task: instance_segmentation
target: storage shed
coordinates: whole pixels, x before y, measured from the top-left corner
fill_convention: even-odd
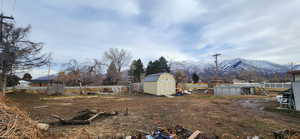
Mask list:
[[[175,79],[173,75],[168,73],[158,73],[156,74],[148,75],[144,80],[144,92],[146,93],[160,96],[161,95],[171,95],[176,93],[176,83]]]
[[[255,87],[258,87],[255,85],[237,85],[231,84],[233,85],[221,85],[214,87],[214,95],[217,96],[231,96],[248,95],[253,95],[255,92]]]
[[[300,111],[300,65],[296,65],[294,68],[294,71],[289,72],[293,75],[293,84],[292,82],[294,96],[295,100],[296,110],[299,111]]]

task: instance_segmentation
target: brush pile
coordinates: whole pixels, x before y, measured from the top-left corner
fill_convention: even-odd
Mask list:
[[[29,138],[34,139],[39,138],[40,134],[40,133],[36,125],[25,113],[21,111],[17,108],[9,106],[9,108],[6,104],[4,99],[0,98],[0,138]]]

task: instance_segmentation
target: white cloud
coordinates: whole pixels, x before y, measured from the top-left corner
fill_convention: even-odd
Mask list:
[[[101,58],[103,52],[112,47],[124,48],[130,50],[134,58],[139,58],[150,60],[163,56],[173,60],[209,60],[212,54],[218,52],[223,53],[222,59],[234,58],[239,57],[245,58],[269,60],[274,62],[285,63],[293,61],[300,61],[299,51],[300,35],[299,1],[290,1],[274,0],[271,2],[267,0],[230,0],[226,1],[222,0],[213,1],[209,0],[111,0],[46,0],[40,1],[28,0],[26,1],[18,1],[17,10],[15,15],[17,23],[20,25],[32,24],[33,28],[31,35],[32,40],[45,42],[45,51],[54,53],[54,60],[59,63],[66,62],[72,58],[82,61],[88,58]],[[91,8],[91,12],[86,10]]]
[[[77,10],[74,8],[80,8],[84,7],[98,9],[106,9],[115,11],[123,15],[137,15],[140,13],[140,9],[138,4],[138,0],[95,0],[45,0],[43,1],[55,7],[60,7]]]
[[[198,17],[206,12],[206,10],[204,6],[203,8],[201,1],[193,0],[154,0],[151,5],[148,5],[149,7],[145,13],[150,15],[153,22],[155,25],[160,26],[167,27],[171,25],[183,23],[194,22],[193,20],[198,20],[197,17]]]
[[[211,16],[217,15],[220,19],[216,18],[212,19],[209,24],[205,25],[203,32],[200,32],[202,37],[199,42],[204,46],[210,45],[217,48],[214,51],[220,50],[226,56],[231,58],[234,57],[240,57],[270,60],[276,62],[285,63],[296,60],[300,62],[300,58],[297,54],[290,51],[292,49],[298,51],[297,48],[300,42],[296,37],[300,35],[300,32],[295,30],[300,26],[300,19],[298,14],[300,10],[295,6],[300,4],[299,1],[280,1],[276,0],[271,2],[267,1],[256,0],[254,1],[243,1],[237,4],[233,3],[232,5],[220,10],[216,9],[217,12],[213,12]],[[226,47],[224,44],[232,46],[227,49],[225,48],[219,49],[220,46]],[[222,18],[222,13],[225,13]]]

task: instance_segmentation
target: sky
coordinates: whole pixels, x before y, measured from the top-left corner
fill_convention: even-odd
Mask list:
[[[1,4],[2,10],[6,15],[13,15],[18,26],[26,26],[30,24],[33,27],[29,37],[34,41],[44,43],[44,47],[43,51],[46,53],[52,53],[53,63],[64,63],[72,59],[76,59],[79,61],[86,61],[90,59],[101,59],[104,52],[111,48],[121,48],[125,49],[131,53],[134,59],[141,58],[146,64],[149,60],[153,60],[164,55],[167,59],[175,61],[202,61],[213,62],[212,55],[216,53],[222,53],[221,59],[242,58],[260,60],[266,60],[281,64],[287,64],[291,62],[300,62],[300,0],[2,0]],[[45,72],[43,68],[37,72]]]

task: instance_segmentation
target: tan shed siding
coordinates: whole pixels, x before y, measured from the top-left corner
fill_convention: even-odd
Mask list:
[[[157,94],[160,95],[170,95],[175,94],[175,83],[176,85],[174,77],[170,74],[162,74],[159,79],[158,82],[158,86],[157,90],[158,90]]]
[[[147,93],[155,95],[157,95],[157,82],[144,82],[144,92]]]
[[[296,74],[295,77],[295,81],[300,82],[300,74]]]

